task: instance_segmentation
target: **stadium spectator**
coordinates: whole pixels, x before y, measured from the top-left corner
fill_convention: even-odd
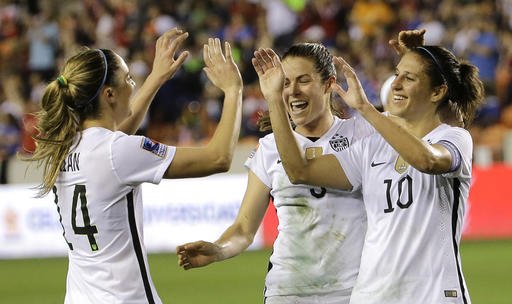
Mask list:
[[[462,274],[459,247],[463,221],[471,180],[472,138],[464,129],[443,124],[441,119],[448,109],[455,109],[454,116],[469,125],[476,109],[483,99],[483,86],[475,66],[458,60],[452,53],[439,46],[421,46],[412,49],[404,54],[397,66],[396,77],[392,84],[393,99],[396,104],[391,111],[400,118],[393,118],[379,112],[369,102],[353,69],[340,56],[335,59],[342,67],[348,83],[347,91],[337,84],[332,87],[345,101],[371,123],[379,133],[362,139],[338,155],[324,155],[309,161],[298,147],[286,115],[282,97],[284,78],[282,64],[274,53],[268,50],[259,51],[257,55],[261,89],[268,102],[278,150],[287,174],[294,184],[311,184],[324,187],[351,190],[362,189],[368,220],[368,225],[358,278],[351,299],[351,304],[364,303],[394,304],[415,302],[420,303],[469,303],[469,294]]]
[[[183,51],[175,60],[176,53],[189,34],[173,28],[157,39],[153,69],[135,96],[130,100],[135,84],[125,61],[113,51],[105,49],[88,49],[80,52],[66,61],[58,78],[49,83],[43,96],[42,109],[39,113],[37,145],[35,152],[28,160],[37,161],[44,169],[44,178],[40,188],[40,196],[53,192],[68,251],[69,263],[65,303],[161,303],[150,276],[142,232],[143,215],[141,186],[143,182],[159,183],[163,176],[170,178],[197,177],[228,170],[240,129],[242,80],[237,67],[232,58],[230,46],[226,43],[224,52],[218,39],[210,39],[204,50],[205,71],[210,80],[225,93],[225,101],[221,120],[215,133],[208,144],[197,148],[187,148],[168,146],[142,136],[132,136],[139,126],[152,99],[159,87],[175,74],[189,54]]]
[[[511,4],[505,0],[490,2],[443,0],[416,2],[407,1],[403,2],[363,1],[345,1],[263,0],[259,1],[209,0],[192,1],[88,0],[84,1],[72,0],[61,2],[42,0],[38,1],[0,1],[0,69],[3,75],[16,74],[23,79],[31,79],[29,64],[30,48],[29,32],[36,30],[30,26],[33,16],[41,16],[46,10],[51,12],[50,22],[58,25],[58,43],[55,47],[54,71],[83,45],[112,49],[130,62],[143,60],[147,66],[151,65],[154,52],[153,44],[155,31],[145,29],[170,26],[173,22],[188,29],[191,36],[186,46],[191,52],[186,66],[202,66],[200,50],[209,37],[220,37],[230,21],[230,16],[241,15],[245,26],[250,29],[250,39],[245,39],[243,44],[233,44],[234,55],[245,83],[249,85],[255,84],[257,77],[251,66],[250,59],[255,48],[272,46],[281,52],[293,42],[304,42],[307,36],[329,46],[332,53],[349,59],[356,69],[370,95],[387,76],[392,62],[386,52],[385,43],[393,32],[403,29],[415,29],[424,20],[418,18],[430,11],[438,12],[432,22],[440,21],[445,29],[441,43],[447,47],[453,47],[458,56],[468,59],[468,54],[463,54],[464,50],[469,50],[476,33],[474,26],[482,19],[489,20],[494,26],[498,40],[498,65],[489,69],[495,80],[490,80],[490,88],[494,86],[499,101],[498,112],[511,100],[508,72],[509,68],[506,58],[511,48],[507,46],[512,24]],[[144,128],[140,130],[141,134],[159,133],[162,125],[174,130],[181,127],[181,115],[186,113],[187,105],[192,101],[198,101],[202,108],[212,101],[205,97],[204,80],[192,71],[184,69],[165,85],[150,108]],[[359,28],[366,18],[373,18],[379,22],[370,24],[370,34],[364,34]],[[166,144],[179,144],[177,136],[162,136]],[[158,11],[163,21],[155,23],[158,18],[149,18],[151,12]],[[212,134],[205,130],[197,144]],[[254,132],[242,133],[242,137],[254,138]],[[25,95],[32,89],[25,82],[23,90]],[[349,19],[362,12],[364,19]],[[216,125],[218,121],[212,117],[207,125]],[[369,13],[360,7],[371,7]],[[245,126],[243,130],[250,130],[250,126]],[[258,137],[265,134],[256,132]]]
[[[45,81],[49,80],[55,75],[56,67],[56,60],[59,44],[59,29],[56,20],[48,8],[38,14],[30,17],[30,23],[28,28],[27,37],[29,45],[29,56],[28,64],[29,70],[33,73],[37,73],[41,75]]]

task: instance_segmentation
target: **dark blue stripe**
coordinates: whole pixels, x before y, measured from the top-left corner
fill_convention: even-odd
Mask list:
[[[458,257],[459,250],[456,238],[456,234],[458,215],[458,210],[460,198],[460,179],[454,179],[453,189],[454,193],[454,198],[452,214],[452,238],[455,257],[460,287],[464,304],[467,304],[468,302],[466,298],[466,293],[463,280],[462,274]]]
[[[128,219],[134,248],[137,258],[142,277],[143,283],[148,301],[149,304],[154,304],[155,302],[153,297],[151,288],[148,277],[148,273],[145,266],[144,259],[140,242],[138,234],[136,222],[135,217],[133,197],[133,190],[127,194]]]

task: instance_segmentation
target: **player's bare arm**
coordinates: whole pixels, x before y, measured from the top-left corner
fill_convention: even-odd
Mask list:
[[[221,118],[216,130],[210,141],[206,146],[200,147],[178,147],[174,159],[166,173],[165,177],[170,178],[195,177],[204,176],[229,170],[235,147],[238,140],[241,122],[242,84],[242,78],[232,56],[231,48],[229,43],[225,42],[223,51],[220,40],[216,39],[210,38],[208,44],[204,44],[203,53],[205,64],[204,71],[212,83],[224,92],[224,103]]]
[[[331,155],[324,155],[312,160],[307,160],[299,148],[294,138],[282,96],[284,80],[284,75],[283,68],[278,56],[270,49],[261,49],[255,52],[252,63],[260,79],[260,87],[263,94],[268,103],[271,121],[278,150],[284,167],[290,181],[295,184],[308,184],[326,187],[344,189],[351,189],[352,187],[335,156]],[[334,168],[340,168],[340,170],[331,170]]]
[[[267,209],[270,197],[270,189],[253,173],[249,170],[248,184],[239,212],[234,222],[221,236],[218,240],[214,242],[198,241],[184,244],[177,247],[178,260],[178,264],[186,270],[188,269],[205,266],[214,262],[221,261],[236,256],[245,250],[253,241],[256,233],[262,221],[264,215]]]
[[[156,46],[155,57],[153,63],[152,71],[132,99],[130,104],[132,115],[121,123],[118,130],[128,134],[135,134],[145,116],[154,97],[161,86],[168,80],[173,77],[176,72],[181,66],[188,56],[188,51],[183,51],[175,58],[177,53],[183,44],[184,40],[188,37],[188,33],[176,28],[172,28],[157,39]]]
[[[338,83],[333,86],[336,93],[340,95],[347,104],[358,111],[366,120],[372,124],[375,128],[384,138],[403,158],[407,162],[412,166],[422,172],[433,174],[447,173],[451,168],[452,157],[448,149],[441,145],[431,145],[421,140],[421,136],[416,135],[403,124],[398,123],[384,114],[379,112],[368,100],[360,82],[351,66],[345,60],[340,57],[335,57],[335,63],[341,67],[348,84],[348,89],[344,90]]]

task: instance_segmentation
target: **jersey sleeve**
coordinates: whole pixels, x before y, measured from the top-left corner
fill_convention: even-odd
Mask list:
[[[444,177],[453,178],[471,178],[472,162],[472,158],[473,142],[471,136],[467,130],[456,127],[452,128],[448,129],[439,141],[447,142],[457,149],[461,157],[460,166],[453,171],[443,174]]]
[[[358,113],[356,113],[353,119],[354,119],[354,140],[358,140],[376,133],[376,131],[374,127],[365,119]]]
[[[260,139],[258,144],[254,151],[251,153],[245,163],[244,162],[245,167],[252,171],[267,187],[272,188],[271,179],[268,173],[265,163],[266,163],[265,154],[265,142],[264,138]]]
[[[363,143],[367,141],[368,137],[359,140],[353,143],[350,148],[334,154],[336,157],[347,177],[352,186],[352,191],[361,189],[362,185],[362,165],[361,167],[363,152]]]
[[[161,180],[163,176],[173,159],[176,151],[175,147],[165,145],[154,141],[144,136],[132,136],[124,134],[120,132],[116,132],[116,136],[111,143],[110,156],[114,172],[122,184],[133,185],[138,185],[144,182],[148,182],[158,184]]]

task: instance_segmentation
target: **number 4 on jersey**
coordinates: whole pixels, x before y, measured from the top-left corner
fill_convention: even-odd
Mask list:
[[[87,206],[86,191],[85,185],[76,185],[74,191],[72,206],[72,217],[71,215],[72,226],[74,233],[78,235],[87,235],[92,251],[97,251],[98,247],[94,234],[98,233],[97,226],[90,226],[90,219],[88,210]],[[82,214],[84,226],[80,227],[76,225],[76,211],[77,207],[78,199],[80,199],[80,206]]]

